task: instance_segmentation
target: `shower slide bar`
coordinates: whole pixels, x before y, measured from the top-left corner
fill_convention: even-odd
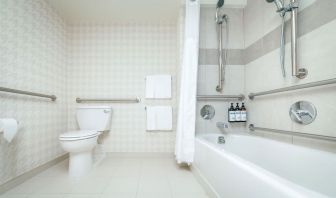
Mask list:
[[[110,99],[106,98],[94,99],[90,99],[76,98],[76,102],[78,103],[89,102],[102,102],[119,103],[138,103],[142,100],[138,97],[134,98],[112,98]]]
[[[308,138],[324,140],[332,141],[336,141],[336,137],[320,135],[305,133],[290,131],[285,130],[273,129],[267,128],[257,127],[252,124],[249,125],[249,130],[253,132],[253,131],[258,130],[262,131],[278,133],[290,135],[304,137],[308,137]]]
[[[224,100],[233,99],[244,100],[245,98],[246,97],[242,94],[240,95],[197,95],[197,100],[201,101],[202,100]]]
[[[249,99],[253,100],[256,96],[259,96],[272,94],[279,93],[283,92],[296,90],[309,88],[321,86],[333,84],[336,84],[336,78],[331,79],[325,80],[320,81],[303,84],[297,85],[292,86],[288,87],[281,88],[268,91],[261,92],[255,93],[251,93],[248,95]]]
[[[2,87],[0,87],[0,91],[3,92],[13,93],[17,94],[33,96],[47,98],[51,99],[52,101],[56,101],[57,97],[54,95],[49,95],[43,94],[27,91],[25,91],[14,89]]]

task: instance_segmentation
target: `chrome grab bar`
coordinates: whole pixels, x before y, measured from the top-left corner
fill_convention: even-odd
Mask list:
[[[197,95],[197,100],[201,101],[204,100],[224,100],[233,99],[244,100],[245,98],[246,97],[242,94],[240,95]]]
[[[50,98],[52,101],[56,101],[57,97],[54,95],[49,95],[43,94],[27,91],[25,91],[14,89],[2,87],[0,87],[0,91],[3,92],[5,92],[19,94],[33,96],[46,98]]]
[[[138,103],[142,100],[138,97],[134,98],[102,98],[94,99],[90,99],[84,98],[86,99],[80,98],[76,98],[76,102],[78,103],[87,102],[102,102],[119,103]]]
[[[261,92],[255,93],[251,93],[248,95],[249,99],[253,100],[256,96],[259,96],[271,94],[283,92],[297,90],[301,89],[310,88],[314,87],[327,85],[334,84],[336,83],[336,78],[331,79],[325,80],[320,81],[303,84],[296,85],[288,87],[281,88],[268,91]]]
[[[273,129],[268,128],[256,127],[252,124],[249,125],[249,130],[253,132],[253,131],[258,130],[262,131],[271,132],[279,133],[289,135],[305,137],[316,139],[326,140],[331,141],[336,141],[336,137],[320,135],[306,133],[290,131],[285,130]]]

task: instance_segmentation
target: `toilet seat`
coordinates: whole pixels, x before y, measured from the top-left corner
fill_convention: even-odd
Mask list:
[[[64,133],[59,136],[59,140],[66,141],[82,140],[85,139],[93,138],[99,135],[99,133],[98,131],[90,130],[81,130],[79,131],[71,131]]]

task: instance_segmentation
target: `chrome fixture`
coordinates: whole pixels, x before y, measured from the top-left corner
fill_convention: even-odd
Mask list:
[[[240,95],[197,95],[197,100],[201,101],[204,100],[229,100],[233,99],[244,100],[245,98],[246,97],[242,94]]]
[[[27,91],[25,91],[14,89],[2,87],[0,87],[0,91],[3,92],[13,93],[25,95],[34,96],[46,98],[50,98],[52,101],[56,101],[57,97],[54,95],[49,95],[43,94]]]
[[[336,84],[336,78],[334,78],[332,79],[324,80],[320,81],[303,84],[296,85],[288,87],[281,88],[268,91],[261,92],[255,93],[251,93],[248,95],[249,99],[253,100],[256,96],[259,96],[272,94],[279,93],[283,92],[296,90],[309,88],[321,86],[333,84]]]
[[[227,15],[225,14],[220,14],[220,9],[224,4],[224,0],[219,0],[217,4],[215,19],[217,25],[218,33],[218,58],[219,70],[219,74],[218,79],[219,77],[217,88],[216,86],[216,91],[218,92],[222,92],[223,88],[223,84],[225,79],[225,69],[227,58],[227,51],[225,48],[224,53],[224,59],[223,56],[223,43],[222,38],[223,30],[223,22],[225,22],[226,26],[226,47],[228,46],[229,32],[229,19]]]
[[[218,138],[217,143],[220,144],[225,144],[225,137],[223,136],[218,136]]]
[[[115,98],[107,99],[109,98],[93,99],[88,99],[76,98],[76,102],[78,103],[87,102],[102,102],[119,103],[138,103],[142,100],[138,97],[134,98]]]
[[[336,141],[336,137],[330,136],[318,135],[314,134],[306,133],[297,132],[284,130],[274,129],[258,127],[256,127],[252,124],[249,125],[249,130],[253,132],[253,131],[257,130],[269,132],[279,133],[283,134],[296,136],[305,137],[316,139],[326,140],[331,141]]]
[[[209,105],[204,105],[201,110],[200,113],[201,117],[206,120],[211,120],[215,115],[215,110],[213,106]]]
[[[227,129],[229,127],[227,123],[221,122],[216,122],[216,127],[220,129]]]
[[[280,60],[283,78],[284,77],[286,76],[285,67],[285,16],[287,12],[291,12],[291,52],[292,72],[292,76],[294,76],[301,79],[305,78],[307,76],[308,72],[305,68],[299,68],[297,62],[297,15],[299,4],[296,0],[291,0],[291,1],[286,7],[284,4],[283,0],[265,0],[270,3],[274,2],[277,8],[277,12],[279,13],[282,18],[281,38],[280,41]]]
[[[298,101],[292,105],[289,111],[290,118],[295,122],[300,124],[307,125],[313,122],[315,119],[317,115],[317,111],[315,107],[312,103],[305,101]]]

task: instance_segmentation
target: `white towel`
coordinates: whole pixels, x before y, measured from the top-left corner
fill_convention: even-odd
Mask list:
[[[171,131],[172,129],[172,107],[170,106],[148,106],[146,107],[147,113],[147,131]]]
[[[171,82],[172,76],[170,75],[152,75],[146,77],[146,98],[155,99],[167,99],[171,98],[171,88],[172,80]]]

